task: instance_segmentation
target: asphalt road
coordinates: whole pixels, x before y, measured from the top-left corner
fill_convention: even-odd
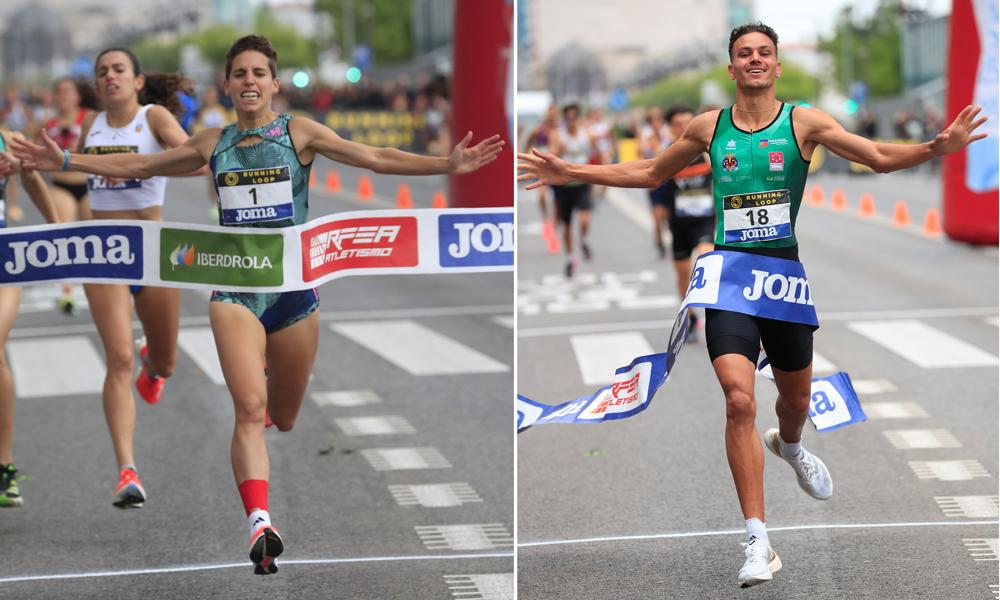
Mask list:
[[[179,360],[160,405],[138,404],[136,458],[149,499],[142,510],[119,511],[110,503],[118,475],[100,404],[103,352],[87,311],[70,318],[52,310],[55,286],[29,288],[8,348],[18,386],[14,455],[22,475],[23,508],[0,511],[0,532],[5,558],[0,569],[0,598],[417,598],[438,599],[469,591],[506,599],[513,596],[513,434],[510,427],[513,355],[512,311],[513,275],[495,274],[347,278],[320,289],[323,328],[312,380],[295,430],[266,432],[271,461],[270,515],[287,543],[277,576],[256,577],[246,556],[248,531],[229,464],[232,404],[218,372],[207,321],[207,293],[183,291]],[[434,193],[448,189],[446,179],[373,176],[375,199],[361,203],[355,193],[360,172],[340,167],[341,192],[325,192],[330,162],[316,162],[317,189],[311,194],[311,217],[337,211],[393,207],[398,183],[409,182],[415,207],[430,207]],[[207,178],[171,180],[164,219],[172,221],[210,223]],[[438,352],[459,353],[448,372],[439,372]],[[397,358],[390,347],[407,344],[410,350]]]
[[[823,207],[803,206],[798,225],[801,258],[809,275],[821,323],[815,338],[815,366],[851,374],[869,421],[818,434],[808,424],[803,443],[828,464],[835,482],[835,496],[825,503],[811,499],[797,487],[792,469],[765,452],[765,488],[770,539],[785,565],[773,582],[741,592],[735,578],[742,563],[743,521],[724,454],[724,402],[702,342],[683,350],[670,378],[647,411],[627,420],[591,425],[540,425],[518,435],[518,596],[521,600],[597,598],[634,599],[661,598],[964,599],[997,597],[998,250],[924,238],[917,227],[894,229],[886,219],[862,220],[856,214],[859,193],[871,192],[882,217],[889,217],[889,200],[906,199],[915,208],[940,204],[940,181],[927,174],[900,174],[877,176],[822,176],[810,181],[824,186],[827,202]],[[672,263],[657,260],[647,222],[648,204],[644,191],[620,190],[596,204],[590,243],[595,255],[569,283],[561,276],[563,258],[546,250],[534,191],[519,197],[518,392],[554,405],[597,389],[619,367],[641,353],[664,350],[677,303]],[[776,426],[773,384],[758,378],[758,430]],[[838,213],[829,209],[829,195],[835,186],[845,189],[849,209]]]

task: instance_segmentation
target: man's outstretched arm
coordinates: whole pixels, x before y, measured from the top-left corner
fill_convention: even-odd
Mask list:
[[[982,107],[967,106],[956,118],[953,123],[931,141],[919,144],[899,144],[876,142],[846,131],[836,120],[820,110],[798,108],[795,112],[796,126],[805,129],[806,140],[825,147],[839,156],[854,162],[867,165],[877,172],[886,173],[919,165],[937,157],[959,151],[970,143],[987,137],[985,133],[972,133],[988,119],[984,116],[977,117]]]

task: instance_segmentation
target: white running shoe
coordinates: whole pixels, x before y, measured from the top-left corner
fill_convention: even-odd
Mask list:
[[[773,428],[765,431],[764,438],[765,446],[774,454],[789,463],[796,472],[798,483],[801,489],[814,498],[820,500],[827,500],[833,495],[833,484],[831,476],[825,464],[817,457],[802,448],[803,457],[797,461],[790,461],[784,458],[780,452],[779,429]]]
[[[738,582],[741,588],[748,588],[772,580],[774,573],[781,569],[782,565],[779,557],[768,544],[759,542],[755,544],[744,544],[746,560],[738,575]]]

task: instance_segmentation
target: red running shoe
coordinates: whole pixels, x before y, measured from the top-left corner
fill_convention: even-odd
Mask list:
[[[131,508],[141,508],[146,500],[146,494],[136,471],[129,469],[124,469],[120,471],[119,481],[113,499],[113,505],[118,508],[122,509]]]
[[[145,343],[145,338],[138,340],[140,363],[141,363],[140,370],[135,382],[136,388],[141,398],[149,404],[155,404],[160,401],[165,383],[165,378],[157,376],[150,375],[147,369],[147,363],[148,349]]]
[[[249,557],[255,568],[255,574],[261,575],[274,574],[279,569],[273,560],[283,552],[283,541],[272,526],[268,525],[259,529],[251,536]]]

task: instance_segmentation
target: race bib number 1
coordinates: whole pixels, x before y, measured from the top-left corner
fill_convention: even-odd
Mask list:
[[[775,190],[771,191],[741,194],[725,196],[723,200],[725,243],[737,243],[769,241],[788,237],[792,235],[790,217],[790,197],[789,190]]]
[[[294,215],[293,192],[289,166],[283,166],[275,168],[235,170],[220,172],[216,177],[223,225],[234,225],[291,219]]]

